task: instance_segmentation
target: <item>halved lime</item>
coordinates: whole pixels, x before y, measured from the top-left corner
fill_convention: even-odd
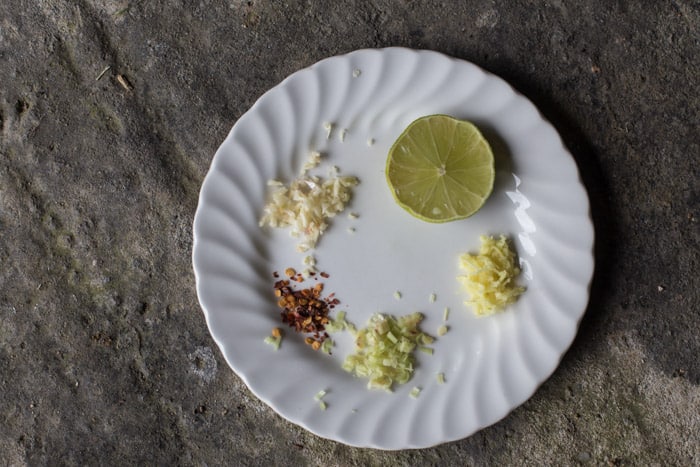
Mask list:
[[[430,222],[441,223],[469,217],[481,208],[492,191],[495,176],[494,157],[489,144],[474,124],[445,115],[432,115],[419,118],[411,123],[391,146],[387,159],[386,170],[387,182],[397,203],[417,218]]]

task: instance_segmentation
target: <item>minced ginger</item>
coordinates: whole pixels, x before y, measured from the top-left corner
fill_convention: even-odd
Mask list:
[[[458,280],[471,298],[464,303],[472,308],[476,316],[487,316],[503,310],[507,304],[514,303],[526,288],[516,285],[515,280],[521,271],[516,264],[516,257],[504,235],[497,240],[488,236],[480,236],[481,243],[480,252],[476,256],[468,253],[460,255],[459,260],[460,269],[464,270],[466,274],[457,276]]]

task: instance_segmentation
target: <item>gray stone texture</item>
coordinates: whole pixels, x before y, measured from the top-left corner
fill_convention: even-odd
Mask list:
[[[699,242],[700,4],[696,1],[420,1],[104,0],[2,0],[0,10],[0,465],[700,465],[700,247]],[[226,364],[208,332],[196,296],[191,262],[192,224],[200,186],[216,149],[237,119],[267,90],[293,72],[321,59],[360,48],[394,46],[431,49],[468,60],[504,78],[535,103],[559,131],[577,161],[590,196],[596,229],[596,269],[591,299],[578,336],[555,373],[531,398],[502,421],[466,439],[425,450],[390,452],[353,448],[317,437],[288,422],[255,398]]]

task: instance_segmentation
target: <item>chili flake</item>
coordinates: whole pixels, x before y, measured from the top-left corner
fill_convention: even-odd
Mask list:
[[[304,278],[300,275],[295,275],[296,271],[289,267],[284,273],[289,279],[278,280],[274,285],[274,292],[278,306],[282,309],[281,314],[282,321],[287,324],[297,332],[312,334],[305,338],[305,342],[315,350],[319,349],[328,336],[325,327],[330,321],[328,315],[329,311],[341,302],[332,294],[326,298],[322,298],[323,283],[317,281],[312,287],[296,290],[291,286],[291,281],[303,282]],[[324,278],[329,276],[325,273],[320,273]]]

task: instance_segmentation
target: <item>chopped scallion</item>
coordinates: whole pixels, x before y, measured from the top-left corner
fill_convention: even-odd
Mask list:
[[[409,393],[410,396],[415,399],[418,398],[419,395],[421,391],[421,388],[417,387],[413,387]]]

